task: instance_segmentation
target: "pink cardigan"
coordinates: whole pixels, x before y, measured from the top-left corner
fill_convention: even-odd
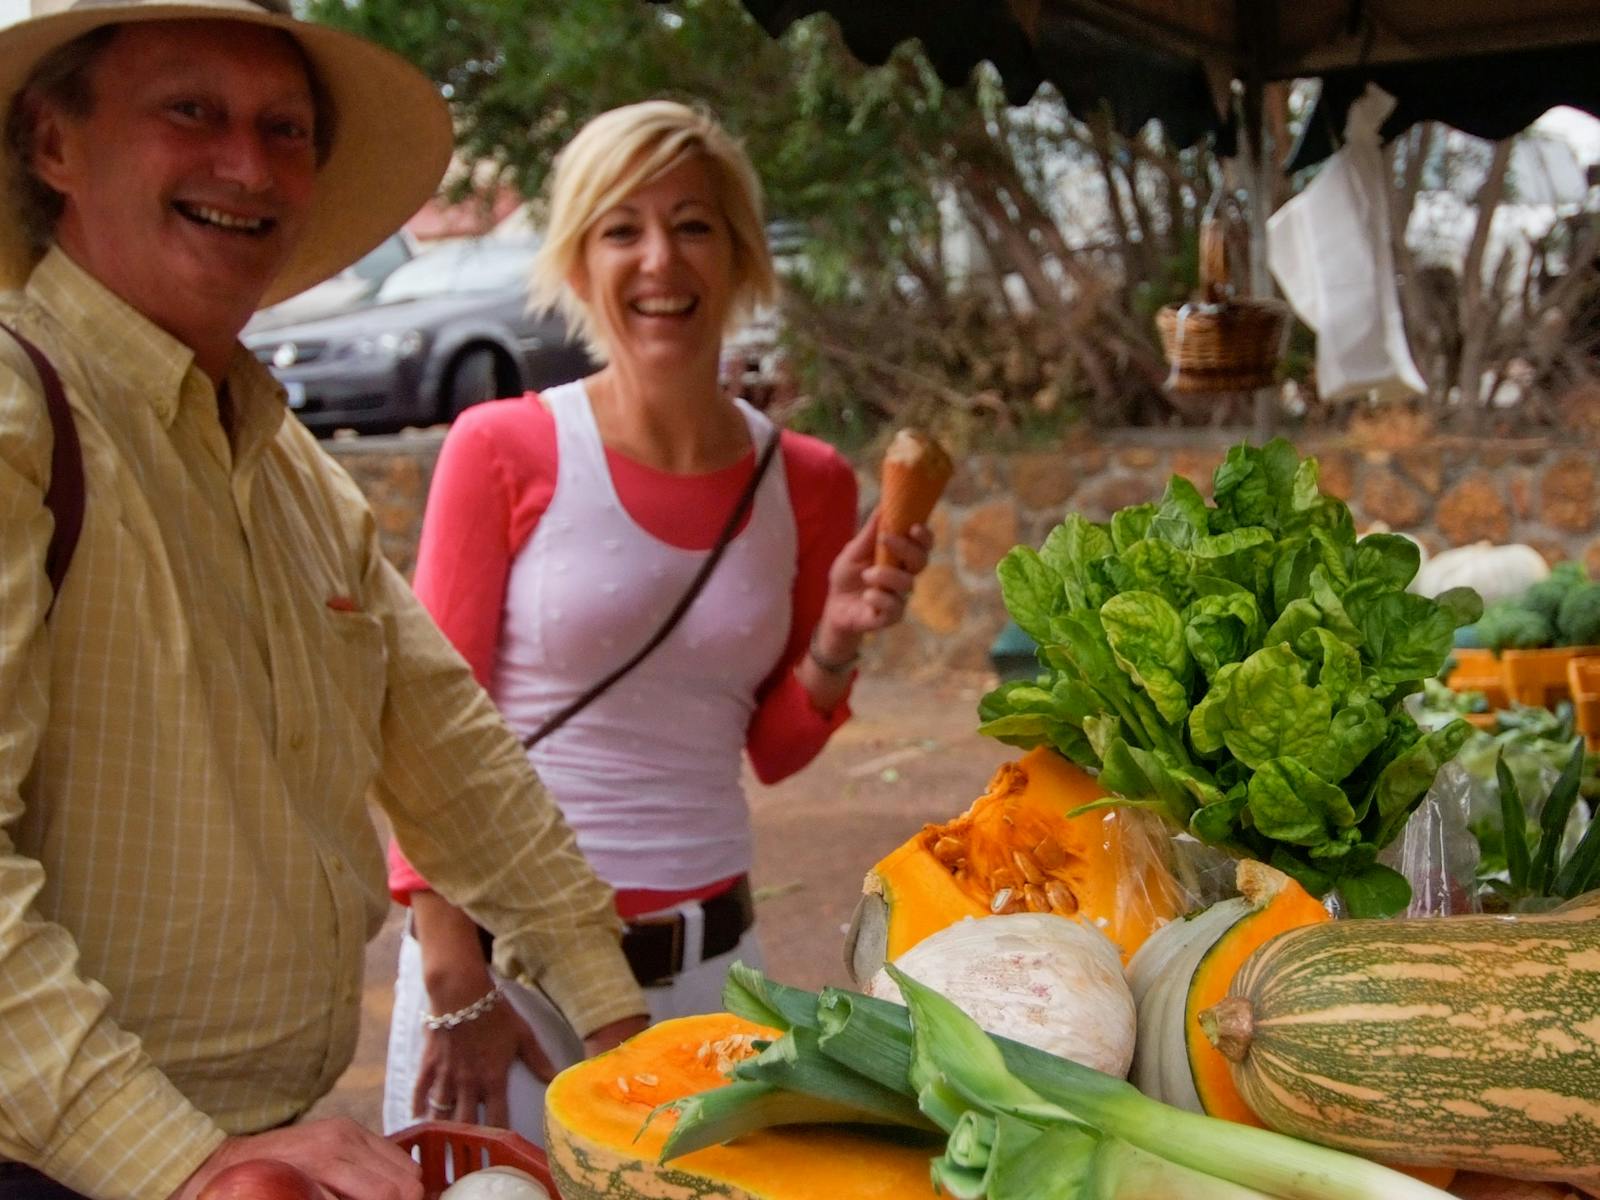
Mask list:
[[[459,417],[446,437],[430,488],[414,585],[420,599],[471,667],[480,684],[488,686],[496,659],[507,578],[513,561],[527,543],[554,494],[557,475],[555,420],[533,393],[522,397],[475,406]],[[828,713],[818,712],[793,670],[803,657],[827,596],[827,571],[856,528],[857,486],[852,468],[832,447],[812,437],[785,431],[780,454],[797,529],[798,561],[792,596],[792,620],[782,659],[759,690],[757,707],[746,735],[746,748],[756,777],[769,785],[805,767],[850,714],[845,700]],[[754,451],[729,468],[701,476],[677,476],[648,467],[608,450],[607,459],[619,497],[633,519],[658,539],[686,549],[709,549],[754,466]],[[401,904],[428,885],[391,842],[390,891]],[[662,896],[635,897],[618,895],[624,914],[644,911]]]

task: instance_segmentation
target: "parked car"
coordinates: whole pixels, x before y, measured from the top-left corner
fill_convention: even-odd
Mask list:
[[[422,252],[387,276],[369,305],[320,319],[245,334],[245,343],[288,389],[290,409],[314,432],[325,435],[343,427],[373,433],[447,422],[471,404],[571,380],[593,370],[583,346],[570,342],[560,317],[529,314],[527,285],[536,242],[487,237],[445,244]]]
[[[393,271],[416,255],[416,246],[410,236],[402,230],[391,235],[356,262],[329,278],[298,294],[257,312],[244,330],[245,337],[271,329],[318,319],[362,305],[370,301],[384,281]]]

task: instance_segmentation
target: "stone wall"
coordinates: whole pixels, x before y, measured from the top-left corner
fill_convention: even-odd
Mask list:
[[[914,595],[907,622],[875,639],[866,654],[867,666],[906,671],[931,666],[976,669],[988,667],[988,647],[1006,620],[993,569],[1009,548],[1021,541],[1037,545],[1069,508],[1101,521],[1117,508],[1156,499],[1170,474],[1184,474],[1208,492],[1211,473],[1240,434],[1227,431],[1132,430],[1074,437],[1056,449],[1006,455],[975,454],[964,459],[933,519],[938,548]],[[1528,542],[1553,561],[1578,559],[1600,578],[1600,445],[1544,439],[1482,441],[1428,436],[1397,424],[1299,439],[1300,450],[1320,458],[1323,488],[1350,501],[1359,530],[1380,524],[1414,536],[1431,552],[1480,540]],[[330,442],[327,446],[355,477],[373,503],[385,550],[404,572],[412,571],[422,506],[441,435],[432,433]],[[860,472],[864,507],[877,498],[874,474],[865,464]]]

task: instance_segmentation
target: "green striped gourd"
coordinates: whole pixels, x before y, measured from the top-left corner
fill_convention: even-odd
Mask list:
[[[1207,1035],[1230,1061],[1235,1084],[1251,1108],[1272,1128],[1371,1157],[1457,1167],[1525,1179],[1563,1180],[1592,1190],[1600,1188],[1600,893],[1594,891],[1548,914],[1334,922],[1291,930],[1263,945],[1236,976],[1228,997],[1201,1016]]]

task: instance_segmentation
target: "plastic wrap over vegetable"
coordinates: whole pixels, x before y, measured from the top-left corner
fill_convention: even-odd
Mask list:
[[[1472,798],[1472,779],[1460,762],[1450,762],[1440,769],[1425,797],[1411,815],[1400,836],[1380,856],[1380,861],[1400,872],[1411,886],[1411,899],[1404,916],[1446,916],[1480,912],[1476,878],[1480,855],[1479,846],[1469,827]]]
[[[1099,784],[1121,802],[1152,808],[1202,841],[1271,863],[1320,896],[1336,888],[1356,915],[1387,915],[1403,910],[1411,898],[1403,876],[1376,861],[1471,729],[1463,720],[1424,733],[1402,707],[1403,699],[1440,671],[1458,629],[1482,614],[1477,593],[1457,588],[1432,599],[1405,591],[1418,570],[1418,547],[1404,536],[1378,533],[1358,540],[1347,505],[1317,490],[1317,464],[1278,439],[1262,448],[1235,446],[1213,476],[1213,505],[1187,480],[1174,475],[1161,502],[1120,510],[1104,526],[1072,514],[1039,548],[1013,548],[998,570],[1009,614],[1039,645],[1040,675],[997,688],[981,703],[982,731],[1015,746],[1049,745],[1099,774]]]

